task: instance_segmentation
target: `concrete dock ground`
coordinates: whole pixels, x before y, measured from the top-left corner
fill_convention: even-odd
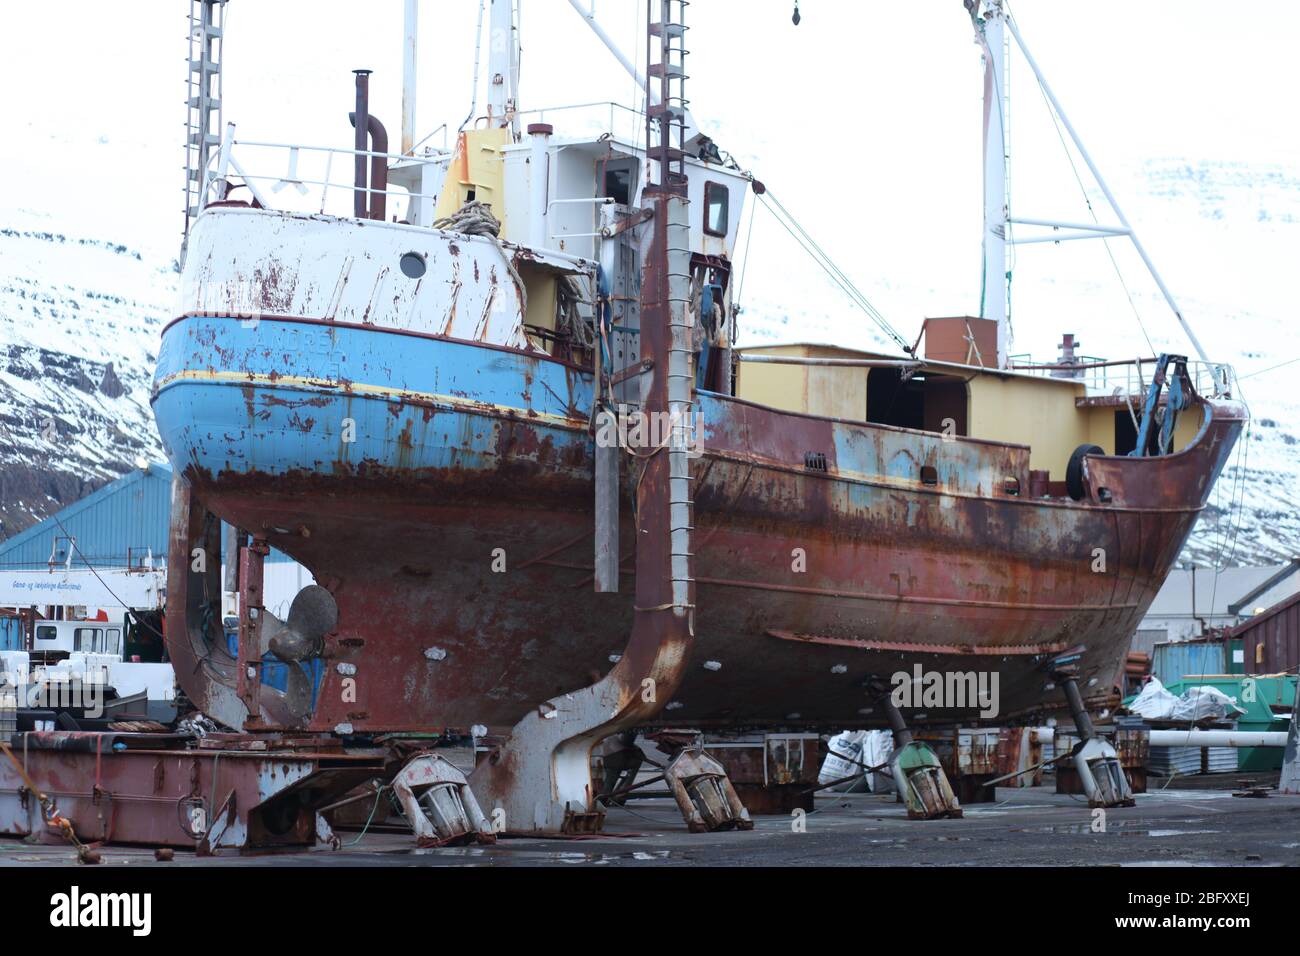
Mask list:
[[[631,867],[752,866],[1300,866],[1300,797],[1274,794],[1264,799],[1233,797],[1237,776],[1177,779],[1163,789],[1158,779],[1133,808],[1106,811],[1104,831],[1094,829],[1096,817],[1081,798],[1055,794],[1051,785],[1029,789],[998,789],[996,802],[967,805],[963,820],[911,821],[891,794],[819,795],[815,809],[800,821],[790,816],[759,816],[752,831],[688,834],[674,804],[666,798],[639,800],[609,811],[603,836],[577,840],[503,839],[494,847],[415,849],[409,834],[391,832],[339,833],[344,846],[338,851],[203,858],[178,850],[172,863],[156,863],[150,848],[106,847],[101,866],[323,866]],[[0,838],[0,867],[68,865],[73,858],[65,845],[30,845],[18,840]]]

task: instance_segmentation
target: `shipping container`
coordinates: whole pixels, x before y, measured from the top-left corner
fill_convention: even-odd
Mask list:
[[[1160,642],[1154,646],[1152,674],[1167,686],[1182,679],[1187,674],[1208,675],[1221,675],[1229,673],[1222,641]]]

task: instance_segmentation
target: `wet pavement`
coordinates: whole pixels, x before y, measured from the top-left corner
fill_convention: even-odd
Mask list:
[[[756,816],[753,831],[688,834],[674,804],[665,797],[634,801],[626,808],[611,808],[601,837],[573,840],[505,838],[493,847],[414,849],[409,835],[389,832],[339,833],[344,846],[338,851],[203,858],[178,850],[172,863],[156,863],[150,848],[104,847],[102,866],[362,866],[591,867],[879,865],[1006,866],[1300,866],[1300,797],[1237,798],[1230,795],[1235,779],[1193,780],[1138,796],[1135,808],[1109,810],[1099,819],[1081,798],[1055,794],[1050,784],[1032,789],[998,789],[996,803],[967,804],[963,820],[911,821],[890,794],[823,795],[806,816]],[[39,846],[0,837],[0,866],[66,865],[73,858],[67,846]]]

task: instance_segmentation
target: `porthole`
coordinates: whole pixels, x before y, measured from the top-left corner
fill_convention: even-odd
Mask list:
[[[400,258],[400,269],[405,276],[414,279],[418,279],[424,276],[427,268],[425,257],[421,254],[416,252],[407,252]]]

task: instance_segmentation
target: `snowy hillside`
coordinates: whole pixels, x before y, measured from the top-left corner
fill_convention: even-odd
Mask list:
[[[1182,559],[1204,565],[1277,563],[1300,554],[1300,394],[1293,386],[1300,364],[1272,367],[1300,358],[1295,263],[1300,247],[1300,168],[1174,158],[1154,160],[1121,172],[1111,183],[1211,358],[1233,365],[1253,420],[1229,461]],[[1100,242],[1017,247],[1013,275],[1014,352],[1052,361],[1062,332],[1076,333],[1085,354],[1114,360],[1165,351],[1196,355],[1126,239],[1110,243],[1124,281],[1122,285]],[[805,257],[799,270],[779,264],[782,256],[803,257],[764,210],[759,209],[745,289],[742,345],[781,341],[835,341],[861,347],[890,349],[890,345]],[[885,245],[854,254],[852,245],[833,254],[860,287],[908,340],[916,337],[923,315],[970,314],[978,243],[966,242],[967,269],[938,268],[917,250],[928,249],[924,235],[902,236],[900,223],[888,241],[911,249],[911,259],[893,259]],[[1065,220],[1085,221],[1089,212],[1053,208]],[[1104,199],[1092,190],[1088,197],[1104,222]],[[780,276],[765,284],[752,276]],[[871,262],[888,262],[877,275]]]
[[[173,305],[178,277],[168,253],[170,219],[115,229],[109,220],[21,208],[0,212],[0,537],[8,536],[133,467],[137,459],[162,457],[147,399],[160,330]],[[1300,401],[1289,386],[1300,366],[1250,375],[1300,355],[1285,281],[1300,240],[1300,173],[1282,168],[1171,159],[1147,162],[1115,185],[1211,356],[1234,364],[1253,418],[1183,558],[1204,564],[1268,564],[1300,554]],[[1021,247],[1014,271],[1015,351],[1051,359],[1061,332],[1075,332],[1087,354],[1117,359],[1164,349],[1188,353],[1189,346],[1136,259],[1117,243],[1114,247],[1134,303],[1130,306],[1099,243],[1069,243],[1068,256],[1051,247]],[[745,279],[742,344],[784,340],[818,340],[887,348],[872,327],[759,210]],[[907,338],[914,338],[921,316],[969,312],[978,244],[959,243],[959,255],[936,263],[914,250],[926,247],[903,232],[886,238],[901,248],[875,271],[870,257],[837,259]]]
[[[170,263],[149,261],[139,252],[107,237],[78,234],[71,226],[12,211],[0,223],[0,537],[7,537],[132,468],[138,460],[159,460],[162,453],[147,400],[163,315],[170,309],[177,279]]]

